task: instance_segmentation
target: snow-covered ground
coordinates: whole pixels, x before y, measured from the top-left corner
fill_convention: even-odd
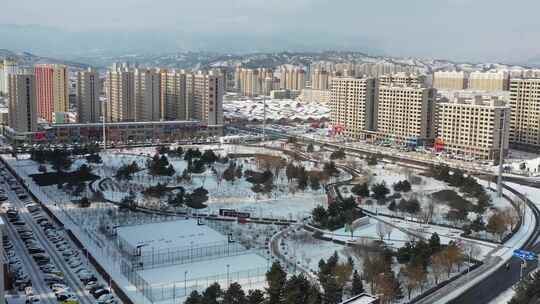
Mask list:
[[[302,120],[313,119],[329,118],[330,110],[326,104],[315,102],[306,103],[288,99],[278,100],[266,99],[266,115],[267,119],[276,120],[284,119],[291,120],[298,119]],[[238,99],[224,98],[223,105],[224,116],[228,118],[252,120],[257,120],[262,121],[264,117],[264,104],[262,98],[242,99]]]
[[[170,221],[158,223],[153,223],[141,225],[122,226],[117,229],[118,236],[128,243],[134,248],[138,246],[144,246],[144,251],[157,250],[171,248],[195,248],[214,245],[227,244],[227,237],[214,230],[206,225],[198,225],[195,219]]]

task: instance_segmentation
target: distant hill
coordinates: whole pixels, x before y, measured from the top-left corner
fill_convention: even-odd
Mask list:
[[[15,52],[8,50],[4,49],[0,49],[0,59],[5,59],[7,58],[16,60],[21,66],[32,66],[36,64],[44,63],[59,64],[64,64],[76,68],[86,68],[90,65],[83,63],[52,58],[39,56],[26,52]]]

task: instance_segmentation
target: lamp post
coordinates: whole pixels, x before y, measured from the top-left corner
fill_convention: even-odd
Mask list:
[[[225,265],[227,266],[227,289],[230,285],[229,280],[229,276],[230,264]]]
[[[187,275],[188,271],[186,270],[184,273],[184,286],[185,296],[187,296]]]

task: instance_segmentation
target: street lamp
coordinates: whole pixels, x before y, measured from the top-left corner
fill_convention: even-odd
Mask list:
[[[186,270],[184,273],[184,286],[185,296],[187,296],[187,275],[188,271]]]
[[[230,266],[229,264],[225,265],[227,266],[227,287],[231,286],[230,285],[229,280],[229,274]]]

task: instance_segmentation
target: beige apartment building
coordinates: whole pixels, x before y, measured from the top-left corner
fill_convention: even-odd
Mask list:
[[[37,129],[37,103],[35,83],[35,76],[31,74],[10,74],[8,77],[8,104],[9,108],[8,117],[8,124],[14,133],[35,132]]]
[[[475,96],[474,98],[460,97],[455,97],[451,99],[444,98],[438,104],[438,135],[436,148],[448,152],[467,158],[473,159],[491,160],[499,158],[501,142],[503,142],[503,148],[505,152],[508,150],[510,123],[510,107],[506,105],[504,101],[496,97],[488,96]]]
[[[134,84],[135,80],[133,70],[125,67],[120,68],[113,68],[108,71],[106,75],[105,88],[105,92],[107,101],[106,108],[107,109],[106,113],[107,121],[115,122],[130,121],[136,121],[136,109],[134,93],[135,93],[135,88]]]
[[[316,90],[323,90],[325,91],[329,89],[329,74],[326,70],[322,69],[314,69],[311,73],[311,89]]]
[[[499,91],[508,90],[509,86],[509,76],[508,72],[504,71],[488,72],[477,72],[479,71],[470,73],[468,81],[468,88],[474,90],[495,91]]]
[[[253,96],[263,95],[268,96],[273,89],[273,71],[267,68],[251,69],[237,67],[235,71],[235,79],[237,91],[243,95],[252,97]]]
[[[188,107],[189,107],[190,118],[197,120],[209,125],[223,125],[223,108],[224,82],[224,78],[222,74],[211,72],[207,73],[200,71],[198,73],[189,75],[186,82],[187,84]]]
[[[393,74],[388,74],[382,75],[378,77],[380,86],[387,86],[392,84],[399,86],[425,86],[426,77],[423,75],[412,73],[395,73]]]
[[[161,116],[163,120],[188,120],[188,116],[186,100],[186,71],[178,71],[170,70],[172,71],[163,70],[160,72],[161,80],[160,104],[161,112]]]
[[[433,87],[439,90],[462,90],[467,88],[468,82],[468,78],[466,73],[462,71],[438,71],[433,74]]]
[[[297,90],[301,90],[305,88],[305,71],[301,68],[297,67],[291,68],[282,67],[280,70],[280,89]]]
[[[101,120],[102,113],[100,97],[101,91],[101,85],[99,75],[96,70],[90,68],[87,70],[77,72],[76,85],[76,101],[78,109],[78,121],[81,123],[95,123]]]
[[[159,121],[161,118],[160,93],[160,74],[155,69],[135,69],[134,74],[134,87],[135,91],[134,95],[135,103],[135,121]]]
[[[383,141],[398,145],[409,145],[414,146],[419,145],[430,144],[435,137],[436,107],[435,100],[436,90],[431,88],[427,88],[420,86],[406,86],[391,84],[389,85],[379,85],[378,92],[376,99],[376,140]]]
[[[512,79],[510,85],[510,104],[511,110],[510,133],[510,144],[518,148],[532,149],[537,151],[540,146],[540,78],[530,78],[526,79]]]
[[[332,125],[343,129],[343,134],[349,137],[359,139],[365,137],[365,133],[376,128],[375,98],[377,85],[377,80],[372,78],[337,77],[332,79],[331,83],[330,104],[331,114],[330,118]]]

